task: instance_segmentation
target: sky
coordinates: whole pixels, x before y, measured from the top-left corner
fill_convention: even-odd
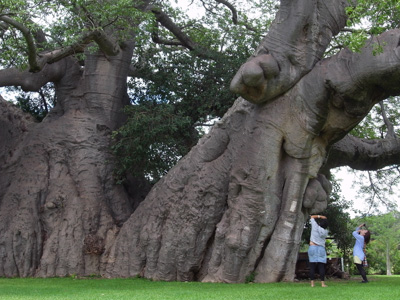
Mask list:
[[[349,200],[353,201],[353,208],[364,211],[365,207],[365,203],[364,205],[365,200],[357,195],[357,188],[353,186],[353,184],[355,180],[355,176],[348,171],[347,172],[347,168],[338,168],[334,170],[332,170],[332,172],[336,178],[340,180],[341,191],[340,192],[341,196],[347,200]],[[354,214],[350,215],[354,216]]]
[[[340,194],[344,199],[353,201],[353,208],[360,211],[364,212],[368,212],[368,206],[365,202],[365,197],[358,192],[358,186],[353,186],[354,182],[358,180],[355,174],[349,171],[348,167],[343,167],[332,170],[332,172],[335,176],[337,180],[340,180],[340,184],[341,188]],[[400,189],[398,188],[399,192],[395,195],[394,195],[392,200],[396,200],[398,209],[399,211],[400,207]],[[382,206],[379,207],[381,213],[387,212],[386,208]],[[355,217],[357,215],[353,212],[349,211],[351,217]],[[374,214],[374,211],[369,212]]]

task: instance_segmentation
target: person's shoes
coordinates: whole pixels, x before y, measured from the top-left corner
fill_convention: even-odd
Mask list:
[[[368,283],[370,281],[366,280],[364,280],[359,283]]]

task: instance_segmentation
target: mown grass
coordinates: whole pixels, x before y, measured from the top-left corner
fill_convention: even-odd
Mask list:
[[[327,280],[328,288],[322,288],[317,280],[317,287],[311,288],[308,281],[287,283],[251,284],[232,284],[185,282],[158,282],[141,279],[90,279],[56,278],[39,279],[35,278],[0,278],[0,300],[7,300],[123,300],[167,300],[171,299],[198,300],[211,300],[215,299],[222,300],[291,299],[308,300],[317,299],[340,300],[355,299],[370,300],[400,299],[400,276],[369,276],[370,284],[359,284],[360,278],[356,277],[349,280]]]

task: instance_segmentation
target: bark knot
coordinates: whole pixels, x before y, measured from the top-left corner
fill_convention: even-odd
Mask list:
[[[84,253],[87,254],[101,255],[104,251],[105,246],[104,239],[94,234],[90,234],[85,237],[84,244]]]

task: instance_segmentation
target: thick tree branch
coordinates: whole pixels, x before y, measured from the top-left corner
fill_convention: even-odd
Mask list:
[[[110,39],[108,35],[102,30],[96,30],[83,35],[79,41],[67,47],[56,49],[47,53],[41,54],[41,59],[42,65],[48,63],[50,64],[59,61],[64,58],[75,54],[82,53],[89,44],[95,41],[104,54],[111,56],[114,56],[118,54],[120,50],[120,48],[118,44]]]
[[[4,22],[0,22],[0,30],[1,32],[6,30],[10,27],[9,26],[8,24]]]
[[[288,94],[292,101],[291,105],[296,113],[300,126],[320,139],[322,143],[328,146],[340,140],[366,116],[374,105],[390,96],[395,96],[400,94],[399,80],[400,76],[400,30],[396,29],[384,33],[368,42],[359,54],[347,50],[343,50],[335,56],[325,59],[315,66],[312,71],[302,78],[299,82]],[[323,173],[332,168],[347,165],[355,169],[364,170],[375,170],[391,164],[399,164],[399,139],[389,139],[369,141],[365,140],[358,140],[353,137],[347,137],[333,146]],[[377,41],[384,46],[382,54],[374,55],[373,51]]]
[[[343,166],[348,166],[354,169],[363,171],[370,170],[378,170],[384,167],[397,164],[400,165],[400,139],[397,138],[393,139],[389,139],[369,140],[357,138],[353,136],[348,135],[341,140],[333,145],[330,150],[327,160],[323,168],[324,171]]]
[[[195,52],[198,57],[203,58],[210,59],[214,59],[213,55],[192,40],[189,36],[184,33],[180,27],[176,25],[172,19],[164,12],[160,8],[156,7],[151,7],[151,12],[155,15],[157,22],[158,22],[172,33],[178,40],[178,42],[174,41],[167,41],[162,39],[158,37],[158,33],[153,33],[153,41],[157,43],[168,45],[172,45],[176,46],[180,45],[186,48],[191,51]]]
[[[199,47],[198,46],[198,45],[191,40],[173,21],[168,15],[159,8],[157,7],[152,7],[151,11],[155,16],[157,21],[170,31],[176,38],[180,41],[181,45],[192,51]]]
[[[61,79],[64,74],[66,68],[66,64],[62,62],[60,62],[53,64],[49,65],[45,65],[43,69],[39,72],[33,73],[29,71],[22,71],[16,68],[4,69],[0,70],[0,86],[20,86],[23,90],[28,91],[37,91],[44,85],[49,82],[55,82]]]
[[[109,56],[114,56],[118,54],[121,49],[120,48],[117,42],[115,41],[108,35],[102,30],[96,30],[91,33],[91,35],[103,53]]]
[[[180,41],[172,40],[168,40],[160,38],[158,30],[159,26],[159,22],[155,22],[155,28],[152,32],[152,39],[154,43],[165,45],[176,46],[183,46],[183,45]]]
[[[36,72],[40,70],[41,68],[37,59],[37,51],[33,35],[32,35],[30,30],[22,24],[11,18],[7,16],[0,16],[0,20],[14,27],[20,31],[26,40],[28,52],[28,60],[31,72]]]
[[[267,35],[252,58],[241,67],[231,82],[231,90],[252,103],[265,103],[275,98],[288,90],[302,78],[305,74],[309,72],[322,57],[333,36],[339,33],[341,29],[345,27],[347,16],[344,9],[350,2],[340,0],[328,1],[295,0],[291,1],[281,1],[280,9]]]

